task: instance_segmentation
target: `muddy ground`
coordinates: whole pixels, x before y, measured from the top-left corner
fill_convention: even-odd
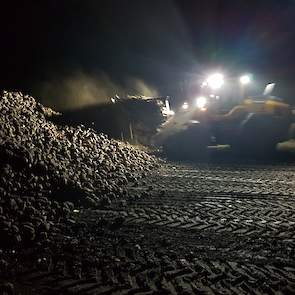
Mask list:
[[[23,294],[295,294],[295,198],[294,165],[259,165],[197,164],[193,165],[175,164],[167,164],[141,181],[139,185],[129,187],[129,197],[127,201],[118,201],[99,209],[75,210],[72,218],[60,224],[59,229],[53,233],[49,243],[18,254],[10,253],[9,258],[14,264],[7,273],[7,280],[13,283],[16,293]],[[5,285],[8,293],[11,286]]]

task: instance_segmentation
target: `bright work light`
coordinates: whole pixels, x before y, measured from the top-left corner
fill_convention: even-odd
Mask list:
[[[182,106],[182,109],[187,110],[189,106],[187,102],[184,102]]]
[[[218,89],[221,88],[224,83],[224,79],[223,75],[219,73],[216,73],[208,77],[206,81],[210,88],[214,89]]]
[[[244,75],[240,77],[240,83],[243,85],[249,84],[251,81],[251,77],[248,75]]]
[[[198,108],[203,109],[207,103],[207,101],[206,97],[201,96],[196,99],[196,104]]]

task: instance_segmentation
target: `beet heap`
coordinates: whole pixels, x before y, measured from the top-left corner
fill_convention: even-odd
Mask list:
[[[0,188],[0,233],[2,238],[0,244],[1,248],[24,242],[46,239],[49,229],[71,212],[76,205],[87,206],[101,206],[116,199],[126,197],[126,191],[124,187],[127,183],[145,175],[151,169],[157,166],[157,161],[151,156],[126,144],[110,139],[105,136],[83,126],[73,127],[66,126],[64,127],[58,126],[51,122],[49,117],[57,115],[53,110],[44,107],[32,97],[18,92],[2,92],[0,99],[0,159],[1,169]]]

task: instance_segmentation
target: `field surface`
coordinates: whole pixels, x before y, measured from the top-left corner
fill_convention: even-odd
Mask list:
[[[103,208],[76,211],[66,224],[60,224],[60,232],[56,232],[52,238],[55,242],[42,249],[35,249],[33,253],[24,253],[19,263],[29,265],[25,260],[34,255],[30,266],[17,271],[17,282],[22,294],[266,294],[295,294],[295,183],[294,179],[295,165],[207,164],[186,165],[182,164],[166,164],[135,186],[129,186],[129,198],[125,201],[119,200],[107,205]]]

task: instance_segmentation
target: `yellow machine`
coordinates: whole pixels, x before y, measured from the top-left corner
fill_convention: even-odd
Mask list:
[[[291,107],[280,99],[272,96],[264,96],[248,98],[238,105],[233,107],[230,111],[224,114],[220,114],[216,105],[210,109],[210,102],[207,103],[206,108],[197,109],[177,115],[161,130],[159,134],[162,139],[161,144],[165,153],[169,156],[180,158],[203,158],[208,152],[208,146],[212,146],[225,145],[229,146],[234,153],[239,154],[255,156],[263,156],[271,154],[275,152],[276,144],[287,139],[289,128],[293,120]]]
[[[271,98],[265,99],[267,100],[258,101],[251,98],[248,98],[243,101],[242,105],[234,107],[232,110],[233,113],[236,109],[242,109],[246,112],[249,113],[253,113],[268,114],[276,116],[287,116],[291,115],[291,110],[290,105],[287,104],[281,101],[275,100]]]
[[[247,110],[249,112],[259,112],[272,114],[276,115],[277,114],[286,114],[286,115],[290,113],[290,105],[287,104],[281,101],[275,100],[271,98],[269,98],[264,101],[260,102],[261,101],[256,101],[250,98],[249,98],[244,101],[243,105]]]

